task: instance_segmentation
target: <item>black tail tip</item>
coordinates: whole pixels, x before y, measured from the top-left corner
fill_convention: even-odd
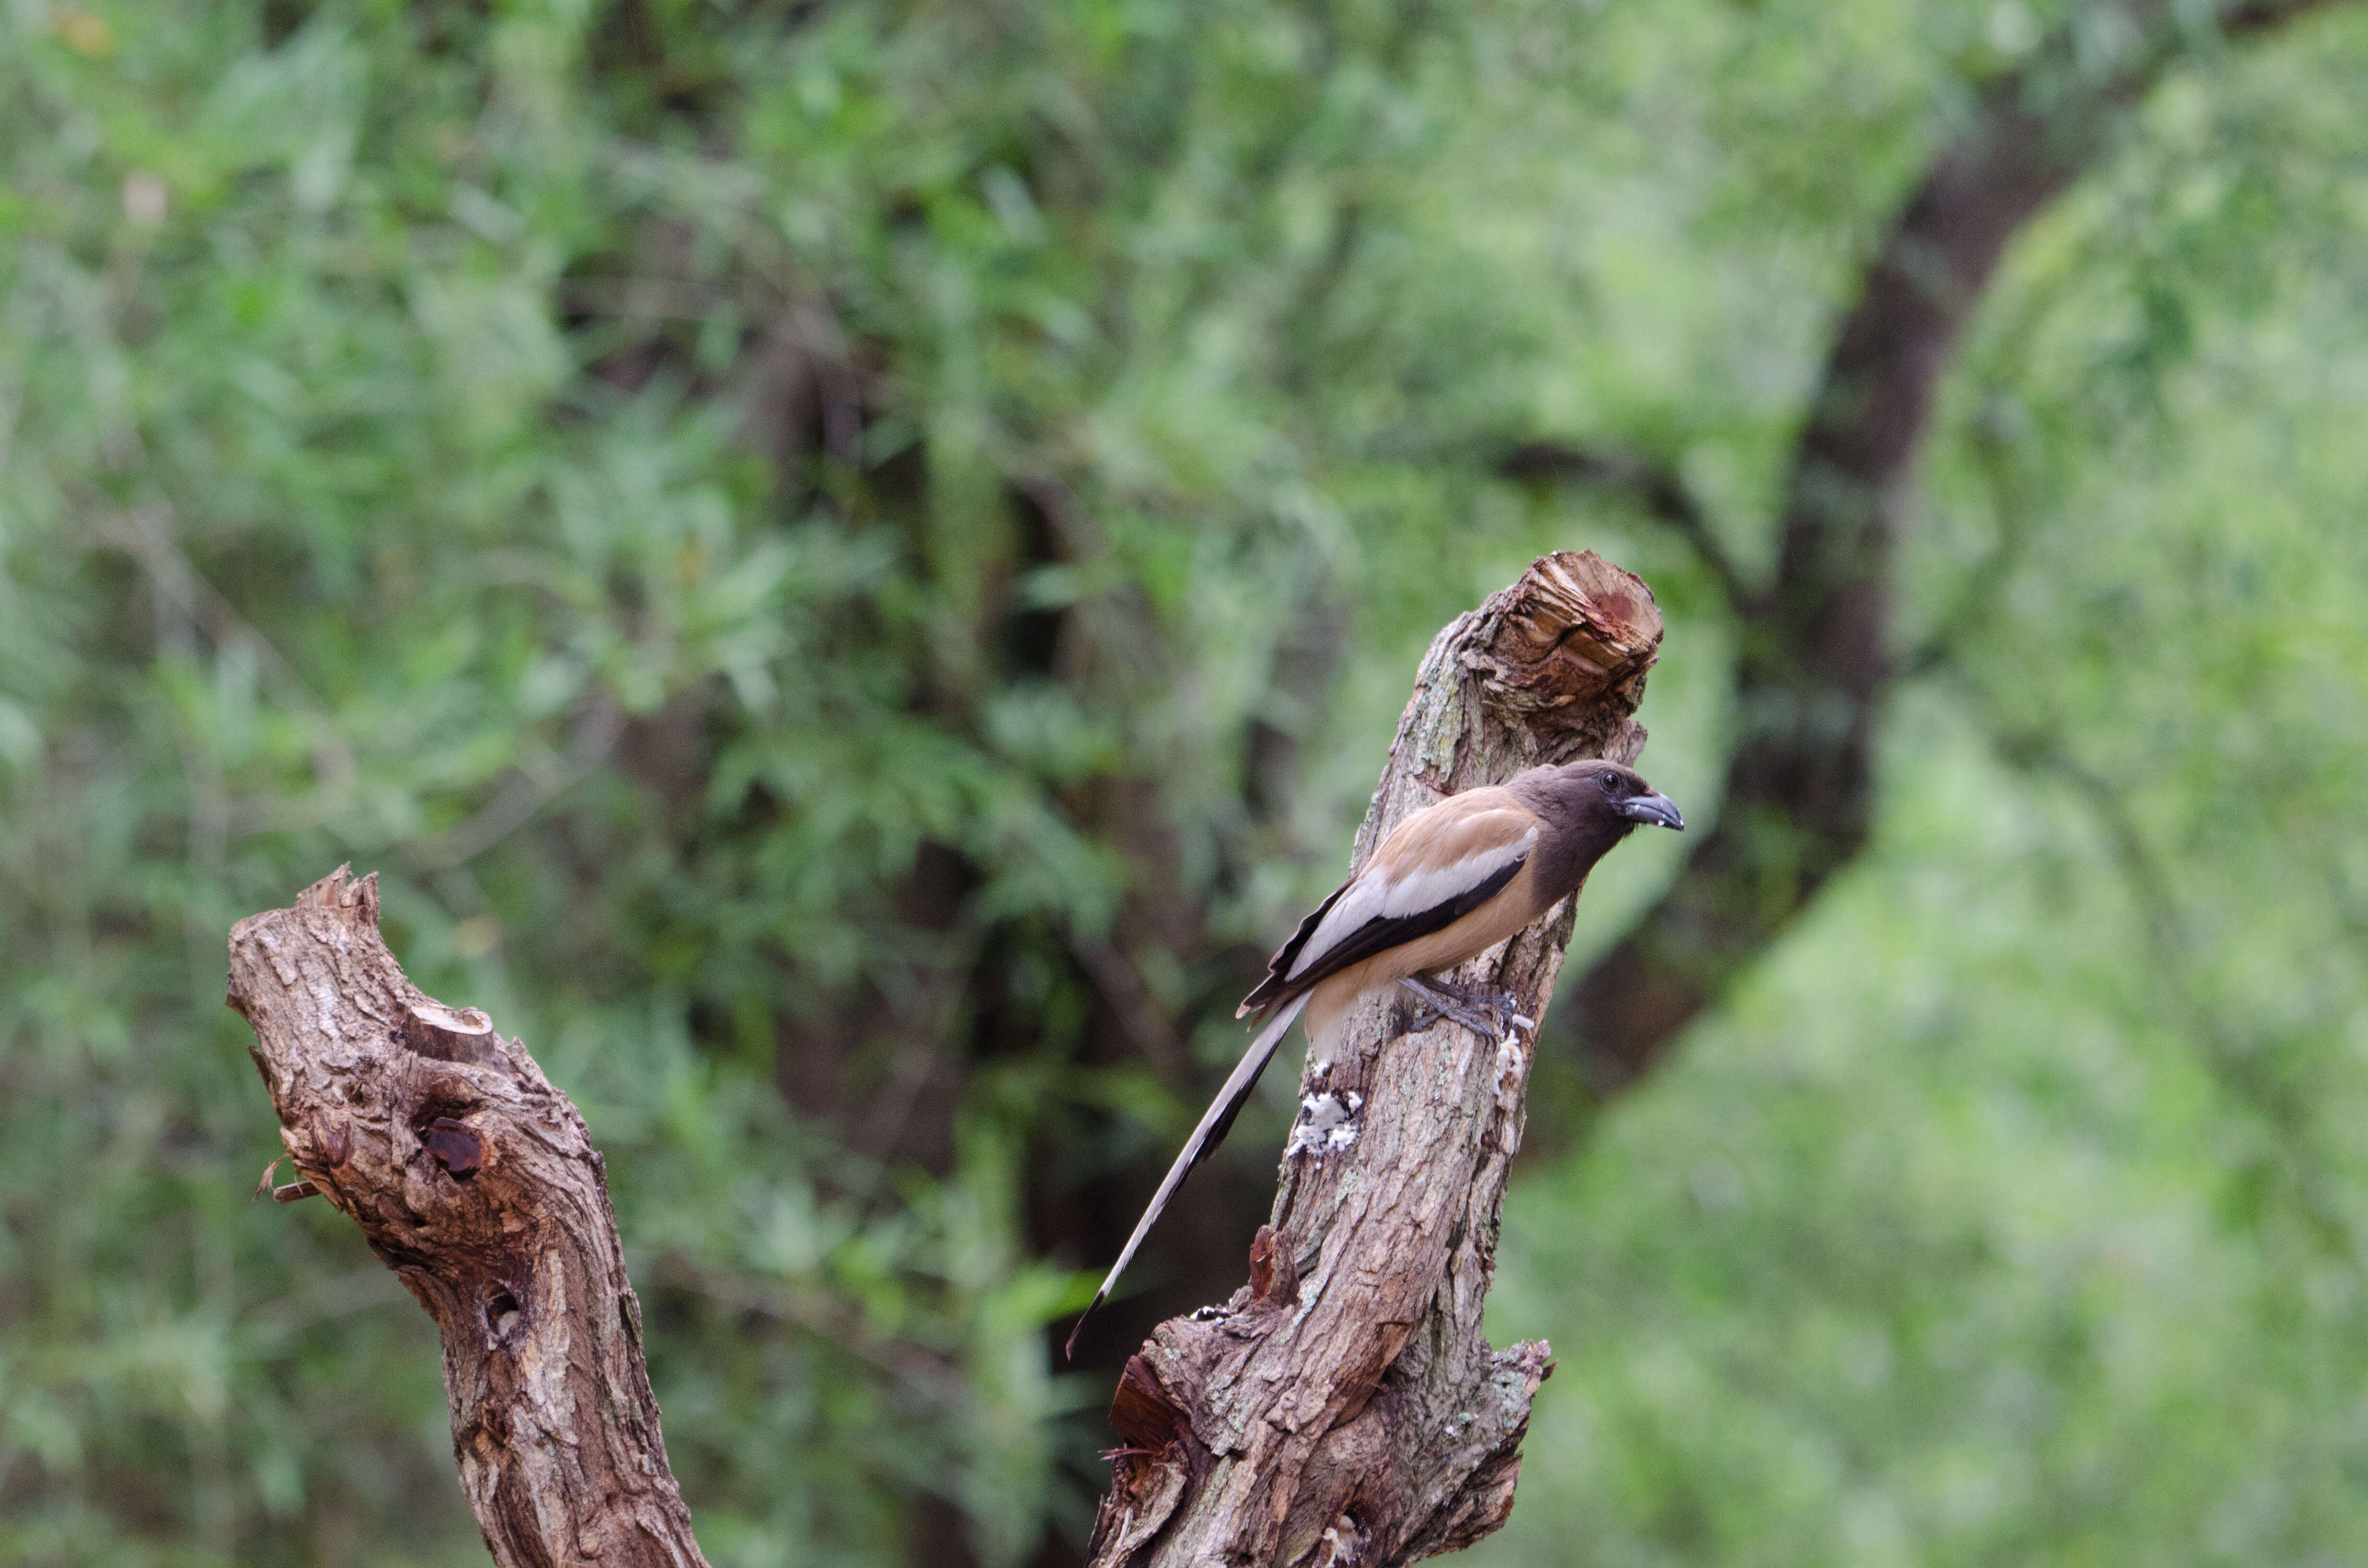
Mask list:
[[[1078,1317],[1064,1345],[1063,1358],[1064,1362],[1073,1362],[1077,1341],[1087,1322],[1104,1300],[1104,1292],[1098,1292],[1094,1299]]]

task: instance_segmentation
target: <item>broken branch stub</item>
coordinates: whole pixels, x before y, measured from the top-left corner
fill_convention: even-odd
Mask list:
[[[1480,1334],[1508,1165],[1520,1141],[1531,1053],[1447,1024],[1383,1040],[1395,1004],[1383,999],[1353,1015],[1336,1060],[1310,1062],[1271,1219],[1252,1247],[1252,1281],[1224,1305],[1166,1322],[1125,1368],[1110,1415],[1123,1440],[1089,1551],[1097,1568],[1157,1568],[1210,1562],[1383,1568],[1463,1548],[1497,1528],[1509,1513],[1531,1398],[1552,1368],[1543,1341],[1492,1351]],[[1664,629],[1644,582],[1589,552],[1555,552],[1442,631],[1428,651],[1354,851],[1357,866],[1406,815],[1447,796],[1541,766],[1592,756],[1633,762],[1645,739],[1634,716]],[[1568,903],[1547,919],[1457,971],[1455,979],[1511,988],[1526,1017],[1542,1020],[1572,926]]]
[[[580,1117],[517,1040],[504,1040],[484,1012],[438,1004],[411,984],[381,937],[376,875],[353,881],[343,867],[282,909],[245,917],[230,934],[230,1003],[256,1029],[255,1058],[282,1126],[282,1141],[302,1180],[273,1194],[307,1187],[346,1212],[439,1326],[460,1482],[495,1560],[505,1568],[705,1568],[666,1457],[642,1352],[639,1308],[625,1270],[603,1165]]]

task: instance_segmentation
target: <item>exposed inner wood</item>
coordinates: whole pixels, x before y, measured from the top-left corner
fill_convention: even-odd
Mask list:
[[[1089,1550],[1099,1568],[1220,1562],[1336,1568],[1404,1563],[1472,1544],[1508,1517],[1532,1395],[1551,1369],[1543,1341],[1493,1350],[1480,1335],[1508,1164],[1520,1142],[1531,1055],[1450,1024],[1386,1039],[1400,1009],[1382,1001],[1353,1016],[1338,1056],[1303,1074],[1301,1097],[1360,1096],[1352,1142],[1329,1137],[1284,1158],[1272,1219],[1251,1247],[1251,1280],[1224,1304],[1166,1322],[1125,1368],[1110,1416],[1122,1442]],[[1662,619],[1644,583],[1588,551],[1542,557],[1514,584],[1444,629],[1428,650],[1354,852],[1359,866],[1398,820],[1453,792],[1504,780],[1530,767],[1596,756],[1633,763],[1645,738],[1633,716],[1662,637]],[[1454,973],[1455,980],[1509,986],[1541,1020],[1572,927],[1570,904]]]
[[[312,1188],[358,1221],[370,1247],[399,1277],[439,1326],[459,1478],[494,1559],[505,1568],[704,1568],[669,1465],[642,1352],[640,1311],[626,1274],[602,1163],[578,1114],[517,1040],[504,1040],[484,1012],[434,1002],[410,983],[381,937],[376,876],[352,881],[343,868],[301,893],[292,907],[246,917],[230,934],[230,1003],[256,1029],[253,1055],[278,1113],[284,1145],[302,1179],[273,1193],[292,1200]]]

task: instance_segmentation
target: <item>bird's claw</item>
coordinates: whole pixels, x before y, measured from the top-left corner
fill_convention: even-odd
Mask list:
[[[1419,998],[1409,1029],[1416,1032],[1429,1026],[1420,1020],[1425,1009],[1501,1043],[1519,1041],[1519,1031],[1525,1028],[1534,1033],[1536,1023],[1519,1012],[1520,999],[1509,988],[1463,988],[1420,977],[1408,977],[1399,983]]]
[[[1409,1006],[1395,1010],[1385,1040],[1394,1040],[1407,1034],[1418,1034],[1426,1031],[1440,1021],[1443,1015],[1439,1014],[1420,994],[1417,992],[1416,998]]]

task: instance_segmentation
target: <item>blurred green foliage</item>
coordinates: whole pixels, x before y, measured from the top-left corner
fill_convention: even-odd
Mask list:
[[[522,1034],[607,1150],[677,1470],[718,1565],[1025,1559],[1083,1530],[1106,1382],[1053,1370],[1042,1328],[1081,1295],[1044,1211],[1177,1136],[1199,1108],[1159,1040],[1222,1058],[1239,961],[1336,875],[1420,645],[1542,548],[1589,544],[1646,574],[1672,620],[1645,765],[1692,812],[1718,776],[1727,628],[1707,576],[1640,517],[1493,477],[1507,445],[1543,433],[1646,450],[1682,467],[1747,562],[1770,555],[1769,506],[1852,264],[1967,98],[2058,17],[2016,5],[1050,5],[24,4],[0,11],[0,1560],[41,1565],[482,1562],[453,1482],[432,1328],[336,1213],[247,1200],[276,1132],[220,988],[225,929],[347,859],[382,874],[389,937],[422,986]],[[2361,416],[2368,410],[2368,124],[2356,112],[2368,20],[2340,10],[2288,38],[2200,59],[2149,98],[2110,160],[2021,244],[1950,389],[1902,585],[1916,674],[1895,710],[1878,846],[1666,1074],[1515,1191],[1497,1321],[1558,1346],[1501,1562],[2344,1560],[2362,1551],[2364,1170],[2346,1136],[2368,1051],[2367,617]],[[1676,841],[1627,850],[1585,904],[1581,941],[1600,947],[1668,871]],[[1142,1051],[1104,1050],[1090,1021],[1131,985],[1155,1022]]]
[[[1950,391],[1908,557],[1924,668],[1894,711],[1878,843],[1662,1077],[1622,1105],[1581,1155],[1514,1188],[1492,1325],[1501,1337],[1559,1332],[1560,1373],[1541,1398],[1512,1525],[1474,1556],[1486,1563],[2328,1562],[2368,1554],[2368,1147],[2359,1132],[2368,1108],[2368,125],[2336,108],[2335,80],[2368,65],[2368,17],[2337,16],[2286,42],[2167,83],[2116,152],[2019,247]]]

